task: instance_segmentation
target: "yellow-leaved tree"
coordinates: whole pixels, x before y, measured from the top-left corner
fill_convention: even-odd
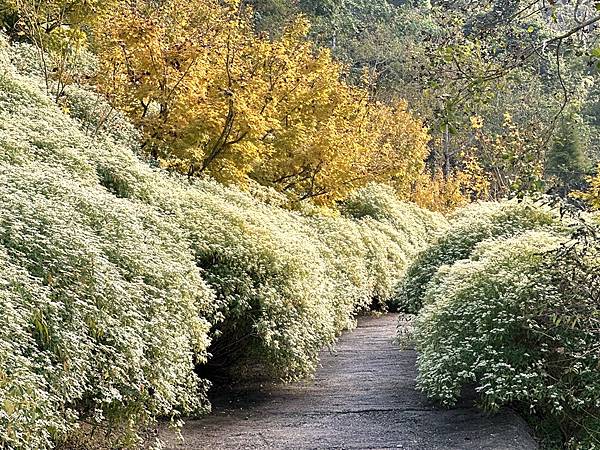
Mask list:
[[[597,170],[597,175],[586,178],[589,185],[588,189],[584,192],[579,191],[572,194],[573,197],[581,199],[585,201],[595,210],[600,210],[600,165],[598,165]]]
[[[371,102],[368,89],[350,85],[344,81],[343,67],[333,59],[329,51],[316,48],[307,38],[308,22],[301,17],[276,40],[252,32],[251,11],[243,8],[238,0],[165,0],[159,4],[143,1],[122,3],[102,20],[95,34],[100,63],[98,83],[116,107],[125,111],[143,132],[145,149],[165,165],[192,176],[206,173],[221,181],[244,184],[250,178],[287,193],[295,200],[312,199],[325,205],[341,198],[350,190],[373,180],[398,180],[398,186],[408,185],[408,180],[422,171],[427,151],[428,134],[420,122],[409,113],[403,101],[391,106]]]
[[[82,70],[78,65],[80,52],[88,47],[88,36],[86,31],[94,26],[98,17],[115,6],[118,0],[0,0],[0,29],[7,27],[8,32],[28,39],[37,49],[46,83],[47,92],[52,94],[57,101],[63,96],[66,85],[72,83],[74,77]]]

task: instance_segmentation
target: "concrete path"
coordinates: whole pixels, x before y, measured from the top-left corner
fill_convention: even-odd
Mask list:
[[[182,431],[183,443],[168,438],[167,449],[408,449],[413,450],[454,449],[458,450],[479,449],[501,450],[537,448],[524,421],[508,410],[492,416],[482,413],[465,403],[449,410],[436,407],[415,389],[415,351],[399,351],[393,342],[398,317],[390,314],[379,318],[366,317],[360,320],[358,329],[342,336],[334,353],[323,352],[321,366],[313,381],[284,386],[256,387],[249,389],[233,389],[214,402],[214,412],[204,420],[187,422]]]

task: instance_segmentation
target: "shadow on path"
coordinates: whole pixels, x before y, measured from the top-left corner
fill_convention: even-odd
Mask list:
[[[509,409],[494,415],[486,415],[465,402],[452,409],[440,409],[415,390],[415,351],[399,351],[393,340],[398,316],[390,314],[379,318],[369,317],[361,319],[357,330],[343,335],[337,344],[335,353],[322,352],[321,366],[313,381],[281,386],[271,386],[232,390],[224,397],[215,400],[213,413],[205,419],[187,422],[182,431],[184,442],[178,442],[171,436],[163,437],[169,449],[406,449],[414,450],[443,449],[467,450],[472,449],[504,450],[537,448],[525,422]]]

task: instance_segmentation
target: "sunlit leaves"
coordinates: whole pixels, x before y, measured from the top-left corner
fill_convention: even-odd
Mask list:
[[[589,178],[589,188],[584,192],[577,192],[573,193],[573,197],[582,199],[587,202],[590,206],[596,210],[600,210],[600,167],[597,168],[598,175]]]
[[[165,164],[189,175],[208,173],[219,180],[244,184],[251,178],[289,194],[293,200],[313,199],[321,203],[329,203],[342,197],[353,188],[374,180],[406,179],[422,170],[428,137],[420,122],[409,114],[404,103],[388,106],[372,103],[367,89],[351,86],[343,80],[343,67],[325,50],[318,50],[307,39],[308,23],[301,18],[273,41],[252,32],[250,18],[233,4],[228,7],[206,0],[187,2],[172,0],[155,9],[125,6],[108,17],[98,32],[101,65],[99,84],[116,106],[126,111],[146,136],[145,148]]]

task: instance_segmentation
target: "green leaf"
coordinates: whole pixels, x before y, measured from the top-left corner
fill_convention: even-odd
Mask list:
[[[12,415],[15,409],[13,402],[7,399],[5,399],[3,403],[4,409],[8,415]]]

